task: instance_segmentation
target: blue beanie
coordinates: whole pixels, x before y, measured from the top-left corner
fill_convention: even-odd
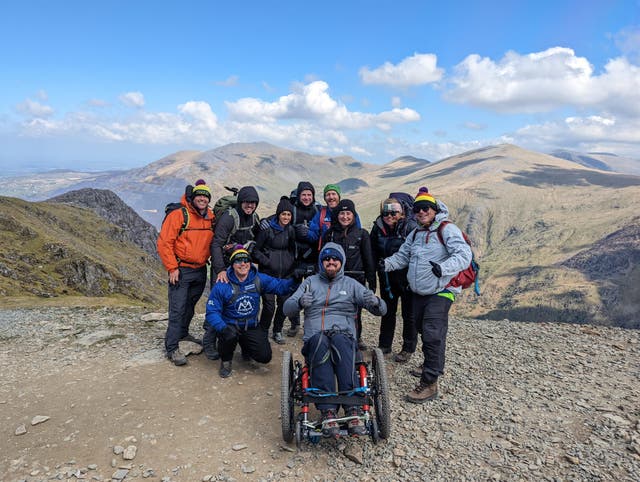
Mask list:
[[[320,261],[325,261],[323,260],[329,257],[333,257],[338,258],[344,265],[344,259],[342,254],[336,249],[330,247],[322,250],[320,256]]]

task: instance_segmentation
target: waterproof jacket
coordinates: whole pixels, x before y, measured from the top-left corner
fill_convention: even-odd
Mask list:
[[[258,195],[256,189],[250,186],[245,186],[238,192],[237,201],[237,205],[234,209],[239,217],[239,227],[234,233],[235,221],[230,209],[225,211],[218,220],[216,225],[215,234],[210,248],[212,263],[212,269],[214,274],[220,273],[228,264],[224,251],[224,246],[230,244],[244,244],[251,240],[254,240],[256,233],[259,228],[256,222],[257,218],[255,212],[248,216],[242,209],[241,203],[247,201],[258,201]]]
[[[386,315],[387,306],[383,299],[377,298],[379,302],[376,306],[364,304],[364,295],[367,290],[364,286],[353,279],[344,275],[344,264],[333,279],[329,279],[320,261],[318,265],[319,273],[306,278],[294,293],[284,302],[284,313],[291,318],[298,314],[300,310],[299,300],[305,291],[309,290],[313,295],[313,301],[311,306],[304,309],[304,330],[303,341],[306,341],[319,332],[335,330],[350,334],[356,340],[356,319],[358,308],[363,307],[376,316]],[[338,244],[329,242],[322,249],[332,248],[338,250],[344,258],[344,252]]]
[[[209,259],[210,253],[209,247],[214,236],[212,225],[216,220],[212,210],[207,206],[204,216],[199,213],[193,205],[186,200],[186,196],[182,195],[181,204],[188,210],[189,222],[186,230],[180,233],[184,220],[183,209],[176,209],[168,214],[162,225],[157,242],[157,248],[159,256],[166,270],[170,272],[180,267],[200,268],[206,264]]]
[[[298,194],[305,190],[309,190],[313,193],[313,198],[310,205],[306,206],[300,201],[299,197],[295,200],[291,224],[294,226],[302,224],[309,226],[312,220],[321,208],[315,199],[315,190],[312,184],[302,180],[298,185],[296,191]],[[296,240],[296,258],[297,262],[312,263],[316,264],[318,251],[317,248],[317,243],[306,238],[300,238]]]
[[[206,322],[219,332],[223,331],[228,324],[243,329],[257,326],[260,307],[260,293],[270,293],[284,296],[292,292],[296,285],[294,278],[286,279],[279,279],[258,272],[253,264],[246,279],[240,283],[232,267],[227,268],[227,275],[229,283],[218,282],[214,284],[209,296],[206,308]],[[257,291],[256,277],[260,277],[260,292]],[[237,294],[234,294],[234,285],[236,286]]]
[[[451,222],[443,228],[442,234],[445,245],[440,242],[437,231],[440,223],[448,219],[448,209],[442,202],[438,201],[439,212],[430,226],[417,228],[409,234],[406,240],[395,254],[385,259],[385,271],[392,271],[408,267],[407,279],[412,292],[422,295],[428,295],[438,293],[446,289],[454,293],[460,293],[462,288],[446,287],[450,280],[459,272],[469,266],[472,258],[472,253],[459,228]],[[433,273],[430,261],[437,263],[441,266],[442,278],[437,278]]]
[[[369,289],[376,292],[376,275],[369,234],[365,229],[357,227],[354,222],[350,226],[344,227],[334,219],[334,223],[326,232],[323,236],[323,245],[330,241],[339,244],[343,249],[346,255],[346,260],[344,270],[346,275],[355,279],[363,285],[367,282]]]
[[[256,244],[253,253],[254,260],[259,264],[260,272],[279,278],[292,277],[295,263],[295,232],[293,226],[289,224],[283,227],[277,222],[276,217],[271,217],[269,221],[269,228],[266,230],[260,230],[256,239]]]
[[[382,216],[378,216],[374,223],[370,233],[370,238],[373,256],[374,265],[377,266],[380,259],[386,258],[397,252],[409,234],[417,227],[417,223],[415,219],[406,217],[401,218],[395,226],[391,226],[385,223]],[[378,273],[379,277],[381,290],[389,290],[388,281],[391,286],[398,287],[404,289],[408,286],[407,275],[408,268],[393,271],[385,275],[383,271]]]
[[[307,238],[310,241],[315,241],[322,240],[323,236],[332,224],[332,210],[327,206],[320,208],[311,221]],[[359,216],[356,213],[355,218],[356,227],[360,228],[361,224]]]

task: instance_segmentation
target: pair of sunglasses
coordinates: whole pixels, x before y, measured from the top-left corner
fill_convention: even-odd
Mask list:
[[[395,216],[400,214],[400,212],[398,211],[383,211],[382,215],[384,216],[382,217],[391,216]]]
[[[234,264],[250,263],[250,260],[247,258],[238,258],[233,261]]]
[[[323,258],[323,261],[341,261],[340,258],[339,258],[335,256],[327,256]]]
[[[425,207],[415,207],[414,205],[413,210],[413,212],[417,214],[418,213],[422,211],[423,211],[426,213],[428,213],[430,209],[434,209],[433,208],[429,206]]]

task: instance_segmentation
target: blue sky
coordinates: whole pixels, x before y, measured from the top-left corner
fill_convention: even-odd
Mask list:
[[[324,155],[349,155],[366,162],[385,163],[405,154],[435,160],[474,148],[505,142],[544,152],[557,148],[609,152],[640,159],[640,1],[449,2],[413,1],[270,2],[162,1],[38,1],[2,2],[0,9],[0,167],[4,173],[72,167],[88,170],[138,167],[181,149],[207,150],[233,142],[265,141],[283,147]]]

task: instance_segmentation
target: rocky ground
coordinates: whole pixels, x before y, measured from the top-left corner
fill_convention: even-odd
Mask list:
[[[236,359],[232,378],[223,380],[217,376],[218,363],[193,353],[186,367],[173,367],[162,355],[165,321],[142,321],[138,309],[108,308],[0,309],[0,432],[0,481],[89,480],[152,480],[175,481],[244,480],[640,480],[640,332],[579,325],[541,323],[537,324],[453,319],[450,324],[447,372],[441,381],[441,398],[421,406],[408,403],[402,397],[417,381],[408,372],[420,362],[417,354],[407,366],[388,361],[393,425],[390,439],[374,445],[370,439],[323,440],[317,445],[305,444],[300,451],[282,441],[279,417],[280,362],[283,350],[291,350],[298,359],[302,340],[289,338],[284,346],[274,345],[274,361],[268,366],[252,367]],[[364,321],[373,343],[376,321],[372,318]],[[196,334],[200,333],[201,315],[194,324]]]

